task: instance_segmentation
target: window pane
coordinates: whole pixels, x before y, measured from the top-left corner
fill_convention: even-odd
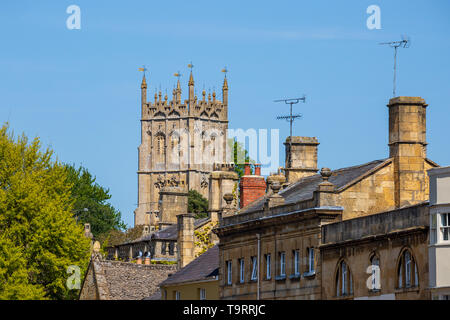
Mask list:
[[[405,254],[405,284],[407,287],[411,285],[411,257],[409,251],[406,251]]]
[[[347,294],[347,270],[346,263],[344,262],[342,262],[342,293],[343,295]]]
[[[447,214],[441,214],[441,224],[442,226],[446,226],[448,225],[447,220]]]
[[[314,271],[314,248],[310,248],[309,251],[309,271],[312,272]]]

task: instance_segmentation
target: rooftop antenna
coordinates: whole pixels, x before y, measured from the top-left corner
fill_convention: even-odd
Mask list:
[[[277,118],[278,120],[282,119],[286,120],[290,122],[290,133],[289,150],[291,150],[292,144],[292,131],[293,123],[297,118],[301,118],[302,116],[301,114],[297,114],[293,115],[292,110],[292,108],[293,104],[297,104],[301,101],[306,102],[306,97],[304,94],[303,97],[299,98],[294,98],[284,99],[274,100],[274,102],[283,102],[286,104],[290,104],[290,115],[288,116],[278,116]],[[289,166],[291,166],[291,162],[290,151],[289,153],[289,157],[288,162]]]
[[[396,41],[380,43],[378,44],[383,45],[388,45],[392,48],[394,48],[394,68],[393,89],[393,97],[397,96],[396,95],[396,65],[397,55],[397,51],[398,47],[409,48],[411,41],[409,37],[405,35],[402,35],[402,40],[400,41]]]

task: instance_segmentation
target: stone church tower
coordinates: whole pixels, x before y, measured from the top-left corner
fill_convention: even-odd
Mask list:
[[[141,143],[138,149],[139,158],[138,171],[138,206],[135,212],[135,225],[157,225],[158,221],[160,190],[165,187],[176,187],[186,191],[192,189],[196,190],[208,199],[210,174],[213,170],[214,163],[226,163],[226,151],[228,120],[228,87],[226,75],[222,87],[222,101],[217,100],[215,92],[206,96],[206,92],[202,90],[202,96],[199,100],[194,91],[194,78],[191,70],[188,85],[188,99],[183,101],[181,86],[178,78],[177,85],[172,94],[172,101],[168,100],[167,93],[163,98],[160,90],[154,97],[154,101],[147,100],[147,86],[145,73],[141,85]]]

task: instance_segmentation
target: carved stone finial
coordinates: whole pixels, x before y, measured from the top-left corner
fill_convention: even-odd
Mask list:
[[[321,175],[324,181],[328,181],[329,178],[332,174],[332,172],[329,168],[323,167],[320,172]]]
[[[223,198],[227,204],[227,206],[230,206],[234,198],[233,194],[229,193],[226,193],[223,197]]]
[[[273,194],[278,194],[278,193],[281,188],[281,186],[279,182],[275,182],[270,185],[270,186],[273,192]]]

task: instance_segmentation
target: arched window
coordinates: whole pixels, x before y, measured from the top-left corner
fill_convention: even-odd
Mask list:
[[[345,260],[341,260],[338,265],[336,272],[335,284],[336,286],[336,296],[339,297],[348,296],[353,294],[353,288],[352,277],[351,272]]]
[[[216,137],[215,135],[211,135],[211,139],[210,137],[212,149],[211,152],[211,156],[214,157],[216,156]]]
[[[406,288],[415,287],[419,285],[418,276],[418,270],[416,262],[410,250],[408,249],[404,249],[401,254],[398,262],[397,273],[398,279],[397,283],[399,288]]]
[[[375,254],[373,254],[370,259],[370,269],[368,270],[368,274],[370,271],[371,275],[370,285],[368,284],[370,290],[374,291],[376,290],[380,290],[381,286],[380,277],[381,272],[380,271],[380,264],[379,257]]]
[[[164,155],[164,144],[165,140],[163,135],[158,135],[156,138],[156,146],[157,154],[161,156]]]

